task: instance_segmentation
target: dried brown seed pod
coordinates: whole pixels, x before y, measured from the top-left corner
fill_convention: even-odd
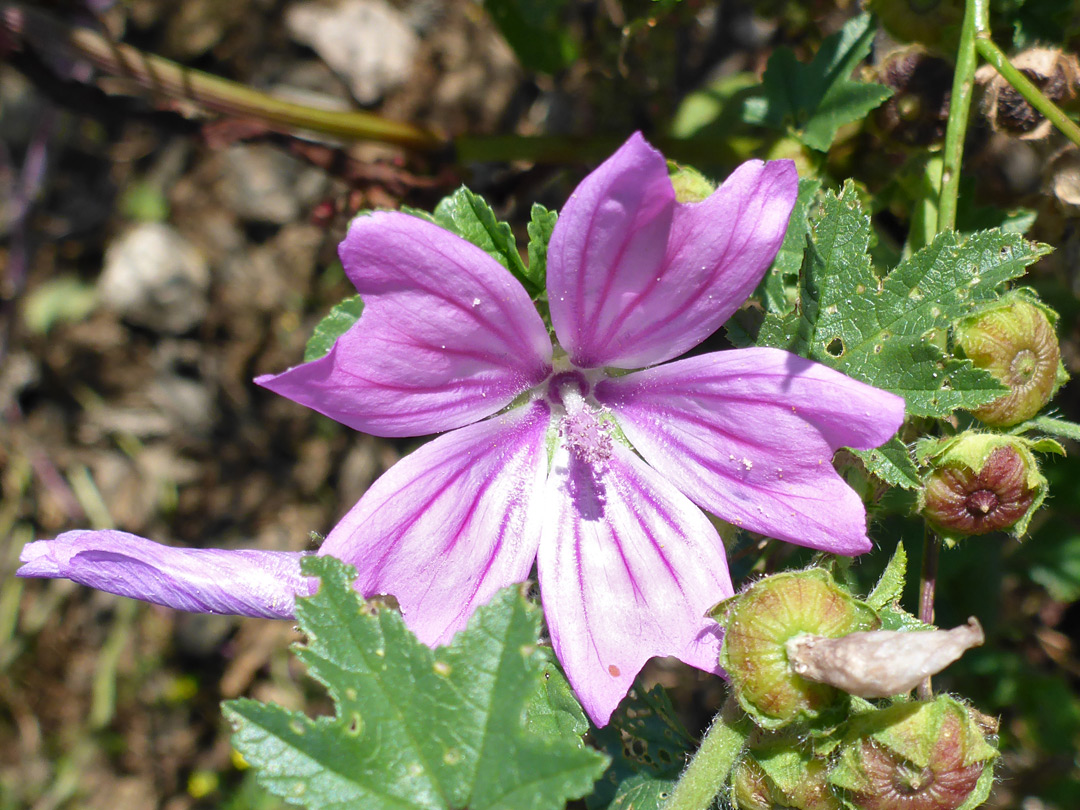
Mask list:
[[[913,631],[874,631],[853,633],[839,638],[829,638],[807,635],[791,638],[786,645],[788,658],[795,672],[808,680],[828,684],[851,694],[866,698],[883,698],[909,692],[926,678],[939,672],[959,658],[967,650],[984,642],[982,627],[975,618],[970,618],[968,624],[949,630]]]
[[[954,69],[949,61],[929,53],[922,46],[912,45],[888,53],[875,70],[876,80],[895,91],[893,95],[874,111],[873,120],[883,137],[907,146],[924,147],[943,140],[946,128]]]
[[[1052,124],[1031,106],[1018,91],[989,65],[985,65],[976,72],[976,80],[984,86],[983,111],[994,131],[1028,140],[1038,140],[1050,135]],[[1020,53],[1011,59],[1012,65],[1022,73],[1052,101],[1058,103],[1075,97],[1080,68],[1076,56],[1055,49],[1033,48]]]

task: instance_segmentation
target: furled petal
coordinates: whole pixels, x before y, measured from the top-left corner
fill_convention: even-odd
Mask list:
[[[575,364],[582,367],[609,366],[632,369],[668,360],[696,345],[713,332],[746,300],[772,261],[782,241],[797,194],[797,175],[792,161],[752,161],[742,164],[712,196],[698,203],[676,204],[664,158],[637,134],[582,182],[561,212],[550,241],[547,263],[550,307],[555,333]]]
[[[500,587],[527,579],[539,539],[546,459],[545,438],[550,420],[547,404],[537,401],[499,416],[443,435],[398,462],[383,475],[333,530],[320,550],[355,565],[360,573],[355,586],[365,595],[394,594],[408,625],[421,640],[431,645],[446,643],[464,625],[476,607],[487,602]]]
[[[604,381],[597,388],[597,398],[611,408],[628,439],[647,461],[695,502],[733,524],[789,542],[838,553],[853,554],[870,550],[863,503],[834,470],[830,461],[835,450],[843,446],[866,449],[881,445],[893,435],[903,420],[904,399],[853,380],[824,366],[776,349],[759,348],[706,354]]]
[[[433,224],[405,214],[381,212],[355,218],[339,250],[345,270],[366,304],[360,320],[337,340],[329,355],[279,374],[261,376],[255,382],[360,431],[383,436],[415,436],[457,428],[497,412],[524,391],[542,381],[550,371],[551,345],[544,324],[523,287],[509,272],[478,247]]]
[[[543,605],[554,648],[580,701],[595,723],[605,725],[644,664],[652,656],[673,655],[693,666],[718,673],[719,636],[716,623],[704,616],[709,607],[733,593],[723,547],[714,527],[700,510],[625,447],[617,444],[601,475],[560,447],[556,454],[546,488],[547,507],[538,558],[538,567]]]
[[[311,595],[318,581],[301,575],[299,563],[302,553],[258,550],[186,549],[166,546],[128,533],[111,530],[92,531],[80,530],[67,532],[52,540],[43,540],[27,544],[22,551],[17,575],[23,577],[67,578],[81,584],[111,593],[186,611],[270,618],[292,618],[295,596]]]

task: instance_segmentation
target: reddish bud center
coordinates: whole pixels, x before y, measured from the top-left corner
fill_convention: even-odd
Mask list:
[[[970,494],[967,499],[967,511],[973,516],[977,518],[985,516],[992,512],[999,505],[999,499],[996,493],[987,489],[982,489]]]

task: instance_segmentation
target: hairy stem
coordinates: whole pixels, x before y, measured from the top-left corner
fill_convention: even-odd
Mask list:
[[[976,40],[978,33],[988,28],[988,0],[967,0],[965,14],[957,56],[955,73],[951,96],[944,151],[944,161],[937,227],[938,233],[955,228],[962,157],[974,86],[974,75],[977,61]]]
[[[937,534],[925,525],[924,530],[924,542],[920,581],[919,620],[926,624],[933,624],[934,616],[934,605],[937,573],[940,550],[940,540]],[[917,693],[920,700],[929,700],[932,696],[931,677],[927,677],[918,687]]]
[[[1033,107],[1050,121],[1054,126],[1074,143],[1080,146],[1080,126],[1070,119],[1065,112],[1052,101],[1020,71],[1011,64],[1004,53],[989,37],[985,31],[979,31],[975,45],[979,54],[996,69],[999,74]]]
[[[708,810],[725,783],[747,736],[737,712],[730,701],[728,705],[716,716],[701,742],[700,746],[676,784],[673,791],[661,810]]]

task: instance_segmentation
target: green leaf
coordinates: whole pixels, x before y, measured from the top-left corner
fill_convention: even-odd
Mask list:
[[[1020,425],[1013,432],[1024,432],[1030,430],[1037,430],[1055,436],[1080,442],[1080,424],[1048,416],[1039,416]]]
[[[577,58],[577,46],[566,30],[561,16],[567,0],[484,0],[484,7],[525,68],[541,72],[553,73],[566,67]]]
[[[608,806],[608,810],[659,810],[663,807],[674,788],[677,779],[660,779],[644,774],[637,774],[620,784],[612,803]]]
[[[942,348],[950,324],[983,303],[997,298],[1002,284],[1023,274],[1026,267],[1048,252],[1048,247],[1029,243],[1019,235],[990,230],[964,237],[954,232],[944,232],[881,279],[874,273],[867,250],[870,237],[870,221],[863,213],[853,186],[849,181],[839,196],[827,192],[820,215],[811,230],[800,276],[799,310],[786,316],[767,314],[756,343],[783,348],[838,369],[854,378],[905,397],[909,414],[942,418],[958,408],[970,409],[999,397],[1007,389],[986,372],[973,367],[969,361],[953,357]]]
[[[562,808],[567,800],[586,795],[607,764],[606,756],[583,746],[578,735],[525,722],[527,706],[535,716],[536,695],[549,660],[537,643],[541,614],[517,586],[505,589],[475,615],[449,646],[432,650],[413,637],[398,613],[369,606],[350,587],[356,571],[329,557],[306,557],[301,565],[304,573],[322,578],[317,594],[297,601],[297,618],[308,642],[296,653],[334,698],[335,715],[314,718],[276,706],[245,699],[224,703],[225,714],[235,727],[233,745],[259,772],[260,783],[272,793],[313,810],[361,807],[367,810],[411,809],[537,810]]]
[[[360,296],[356,295],[346,299],[333,307],[328,314],[317,324],[305,346],[304,361],[309,362],[327,355],[338,338],[343,334],[360,318],[364,306]]]
[[[532,296],[543,290],[543,285],[538,285],[529,269],[525,265],[518,251],[515,238],[509,224],[499,221],[490,207],[483,198],[463,186],[440,202],[434,210],[432,221],[481,248],[505,267],[524,285]]]
[[[875,83],[851,81],[851,73],[869,52],[875,33],[870,14],[863,14],[847,22],[841,30],[825,39],[810,64],[800,63],[789,48],[778,48],[770,58],[764,75],[760,94],[747,100],[744,106],[744,119],[747,123],[761,124],[782,130],[790,126],[798,139],[808,147],[823,152],[828,150],[841,126],[862,119],[892,94],[891,89]]]
[[[41,335],[46,334],[57,324],[67,322],[77,322],[87,317],[97,305],[98,297],[94,286],[70,275],[62,275],[44,282],[32,290],[25,298],[22,305],[22,316],[27,329],[32,333]]]
[[[852,453],[862,460],[869,472],[889,485],[911,490],[921,487],[921,480],[916,466],[910,455],[907,446],[895,436],[886,443],[877,448],[866,450],[851,449]]]
[[[619,807],[651,807],[647,804],[612,804],[633,785],[655,782],[669,787],[683,770],[687,756],[696,745],[678,718],[665,691],[659,685],[645,691],[636,683],[627,698],[623,701],[607,726],[592,731],[592,737],[595,744],[610,755],[611,763],[592,795],[586,801],[588,808]],[[639,801],[641,794],[634,791],[635,801]]]
[[[899,600],[902,594],[905,584],[907,561],[906,551],[902,542],[897,544],[897,548],[874,588],[865,600],[873,609],[878,610]]]
[[[814,178],[800,178],[798,186],[798,194],[783,242],[772,265],[760,283],[755,294],[759,297],[765,312],[784,314],[791,311],[794,301],[791,297],[803,258],[807,235],[810,225],[810,213],[822,182]]]
[[[548,244],[558,216],[557,212],[549,210],[539,204],[534,204],[531,210],[531,219],[527,229],[529,237],[529,241],[527,250],[529,263],[526,271],[531,281],[538,288],[544,291],[546,283],[546,260]]]

